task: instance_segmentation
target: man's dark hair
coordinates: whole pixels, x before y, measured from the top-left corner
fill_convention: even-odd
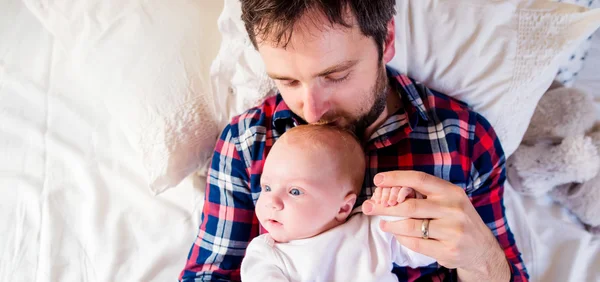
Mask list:
[[[241,0],[242,14],[242,19],[253,45],[257,48],[257,37],[271,40],[279,46],[286,47],[291,38],[293,29],[298,20],[308,12],[319,12],[325,15],[331,24],[337,24],[348,28],[352,27],[345,17],[347,9],[352,12],[362,32],[365,36],[373,38],[378,48],[380,61],[383,55],[383,47],[387,33],[387,25],[395,13],[395,0]]]

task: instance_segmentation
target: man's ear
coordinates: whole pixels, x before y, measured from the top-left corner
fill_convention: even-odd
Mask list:
[[[387,29],[387,33],[385,41],[383,45],[383,59],[386,64],[390,62],[393,59],[395,55],[395,20],[393,17],[388,23]]]
[[[344,222],[350,214],[357,199],[357,195],[353,193],[350,193],[345,197],[341,207],[340,208],[338,213],[336,216],[336,220],[339,222]]]

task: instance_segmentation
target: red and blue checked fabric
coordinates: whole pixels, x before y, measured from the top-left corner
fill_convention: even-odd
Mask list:
[[[374,190],[373,177],[378,172],[397,170],[417,170],[431,174],[451,182],[463,188],[480,215],[497,239],[511,265],[512,281],[528,281],[528,275],[506,220],[503,202],[503,184],[505,180],[505,159],[502,147],[492,127],[482,116],[470,110],[466,104],[431,90],[405,76],[388,69],[391,83],[402,97],[403,108],[390,117],[371,137],[365,148],[368,164],[362,191],[357,206],[370,197]],[[240,266],[248,243],[255,237],[265,232],[255,216],[254,208],[260,192],[260,179],[265,159],[274,142],[287,130],[304,122],[287,107],[281,96],[277,95],[266,100],[260,106],[253,108],[234,118],[224,130],[216,146],[209,172],[204,206],[198,235],[189,253],[186,265],[180,276],[180,281],[240,281]],[[435,263],[426,267],[415,269],[395,266],[393,271],[401,281],[456,281],[456,271],[447,269]]]

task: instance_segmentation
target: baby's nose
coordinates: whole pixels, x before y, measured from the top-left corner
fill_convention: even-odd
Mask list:
[[[277,198],[272,198],[270,202],[269,207],[274,210],[276,210],[278,211],[283,209],[283,204],[281,200]]]

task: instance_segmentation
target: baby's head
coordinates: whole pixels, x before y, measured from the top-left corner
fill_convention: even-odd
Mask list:
[[[256,214],[261,224],[277,242],[282,242],[313,237],[344,222],[350,214],[362,187],[365,169],[365,157],[359,141],[352,133],[336,127],[325,125],[302,125],[289,130],[274,144],[266,159],[261,180],[262,191],[256,206]]]

